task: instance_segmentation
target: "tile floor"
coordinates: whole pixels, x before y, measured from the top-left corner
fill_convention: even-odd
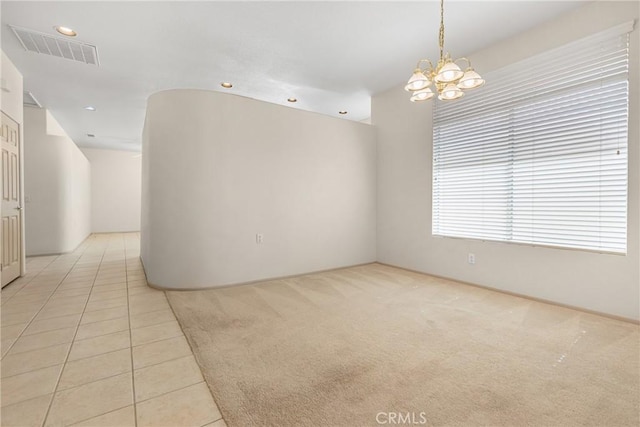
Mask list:
[[[139,235],[135,233],[91,235],[74,253],[57,256],[32,257],[27,260],[27,274],[4,288],[0,294],[1,328],[1,394],[0,425],[5,426],[226,426],[205,382],[188,344],[162,292],[148,287],[139,257]]]

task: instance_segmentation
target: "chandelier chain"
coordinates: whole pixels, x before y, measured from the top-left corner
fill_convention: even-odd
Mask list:
[[[440,59],[443,59],[444,55],[443,53],[444,51],[444,0],[440,0],[440,15],[441,21],[440,19],[439,41],[440,55]]]

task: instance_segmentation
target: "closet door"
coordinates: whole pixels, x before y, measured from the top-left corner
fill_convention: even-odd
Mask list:
[[[18,124],[2,112],[1,139],[1,163],[0,184],[2,196],[0,237],[1,241],[0,251],[1,269],[1,283],[3,287],[20,275],[21,267],[21,250],[22,246],[21,223],[22,219],[20,201],[20,173],[19,169],[20,149],[19,139],[20,135]]]

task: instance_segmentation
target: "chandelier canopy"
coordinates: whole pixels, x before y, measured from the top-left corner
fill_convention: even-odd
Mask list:
[[[464,95],[464,90],[474,89],[483,85],[485,81],[472,67],[469,59],[465,58],[452,59],[449,53],[444,54],[444,0],[440,0],[440,22],[439,39],[440,57],[436,66],[428,59],[419,60],[413,73],[404,88],[411,93],[410,101],[415,102],[430,100],[437,92],[439,100],[452,100],[460,98]],[[466,61],[466,67],[464,72],[456,62]],[[430,87],[434,88],[436,92]]]

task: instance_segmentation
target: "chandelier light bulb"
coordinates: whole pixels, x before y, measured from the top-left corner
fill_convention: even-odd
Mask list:
[[[460,89],[471,89],[476,88],[482,86],[486,81],[476,72],[470,68],[465,71],[464,76],[460,80],[457,85]]]
[[[420,69],[416,69],[408,81],[405,87],[405,91],[418,91],[428,87],[432,83],[424,74]]]
[[[452,100],[457,99],[463,96],[464,92],[454,84],[450,83],[443,88],[438,98],[441,100]]]
[[[429,88],[425,88],[425,89],[417,91],[414,92],[410,99],[411,102],[416,102],[425,101],[430,99],[435,95],[433,91]]]
[[[436,82],[448,83],[453,82],[460,79],[464,74],[458,65],[452,62],[446,62],[439,71],[435,77]]]

